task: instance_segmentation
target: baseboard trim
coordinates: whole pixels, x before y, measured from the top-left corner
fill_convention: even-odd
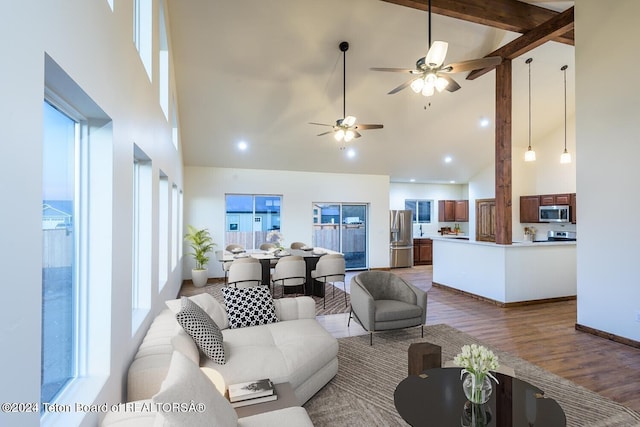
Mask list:
[[[584,332],[622,344],[630,346],[636,348],[640,349],[640,341],[633,340],[625,337],[618,336],[618,335],[607,332],[576,323],[574,328],[578,331]]]
[[[442,284],[436,282],[432,282],[433,286],[440,288],[463,295],[471,297],[478,300],[491,303],[502,308],[508,308],[555,302],[575,300],[577,296],[570,296],[551,298],[532,300],[513,302],[506,303],[495,300],[464,291]]]

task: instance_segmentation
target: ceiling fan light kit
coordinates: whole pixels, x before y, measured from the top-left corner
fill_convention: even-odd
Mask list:
[[[309,124],[324,126],[329,126],[333,128],[332,130],[318,134],[319,137],[333,132],[334,139],[338,142],[343,142],[348,143],[355,138],[359,138],[362,135],[357,131],[371,129],[379,129],[383,128],[383,124],[362,124],[356,125],[356,117],[351,115],[347,116],[346,113],[346,52],[349,48],[349,42],[343,41],[339,44],[339,48],[343,55],[343,117],[337,120],[335,125],[312,122]],[[340,147],[341,150],[346,147],[342,144]]]
[[[387,94],[394,94],[408,87],[414,91],[428,97],[434,95],[436,91],[441,92],[445,90],[453,93],[462,87],[448,74],[475,70],[499,65],[502,61],[501,56],[488,57],[443,65],[448,49],[448,43],[443,41],[431,41],[431,0],[428,1],[428,47],[427,56],[417,59],[415,69],[374,67],[370,69],[374,71],[399,72],[413,74],[413,78],[391,90]]]

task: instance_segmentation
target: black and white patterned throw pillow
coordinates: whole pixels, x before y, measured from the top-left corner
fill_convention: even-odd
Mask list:
[[[256,287],[240,288],[225,287],[222,290],[229,320],[229,328],[236,328],[274,323],[278,321],[270,292],[266,286],[254,286]]]
[[[218,326],[203,309],[188,298],[181,297],[182,308],[176,315],[176,319],[183,328],[192,338],[199,348],[205,355],[218,364],[225,364],[226,362],[223,341],[223,336]]]

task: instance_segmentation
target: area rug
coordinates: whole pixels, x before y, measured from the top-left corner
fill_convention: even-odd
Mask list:
[[[345,302],[345,291],[328,283],[325,284],[326,306],[324,308],[323,298],[315,296],[313,298],[316,304],[316,316],[343,313],[350,311],[350,295],[346,292],[346,305]],[[222,303],[224,303],[221,289],[225,286],[222,282],[207,285],[201,288],[193,288],[189,294],[204,292],[209,293]],[[281,288],[277,287],[275,298],[281,298]],[[283,296],[286,298],[290,297],[294,297],[297,295],[291,294]]]
[[[407,426],[394,407],[393,396],[397,384],[407,376],[407,351],[410,343],[426,341],[442,346],[442,361],[453,359],[464,344],[482,343],[469,335],[447,325],[441,324],[425,327],[423,340],[417,328],[373,334],[373,347],[369,345],[369,335],[339,339],[339,373],[318,393],[304,405],[316,427],[329,426]],[[500,363],[514,368],[516,376],[544,390],[546,396],[555,399],[565,411],[568,427],[621,427],[640,426],[640,415],[623,406],[517,357],[488,346],[498,355]]]

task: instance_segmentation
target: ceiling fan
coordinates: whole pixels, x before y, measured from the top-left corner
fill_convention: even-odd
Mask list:
[[[428,42],[430,47],[426,56],[417,60],[415,69],[397,68],[387,68],[375,67],[370,70],[379,71],[409,73],[414,76],[408,81],[391,90],[388,94],[394,94],[410,86],[415,93],[421,93],[425,96],[432,96],[436,90],[440,92],[445,89],[450,92],[454,92],[462,87],[448,74],[475,70],[498,65],[502,62],[502,58],[499,56],[488,57],[443,65],[448,47],[448,43],[440,41],[431,42],[431,0],[428,1]]]
[[[335,139],[339,142],[343,141],[347,143],[351,141],[352,139],[361,137],[359,131],[371,129],[378,129],[383,128],[383,124],[356,124],[356,117],[346,115],[346,52],[349,48],[349,43],[344,41],[339,44],[340,49],[343,53],[343,118],[336,120],[336,124],[334,125],[312,122],[309,124],[324,126],[329,126],[333,129],[319,134],[316,136],[321,136],[333,133]],[[343,149],[344,145],[340,148]]]

